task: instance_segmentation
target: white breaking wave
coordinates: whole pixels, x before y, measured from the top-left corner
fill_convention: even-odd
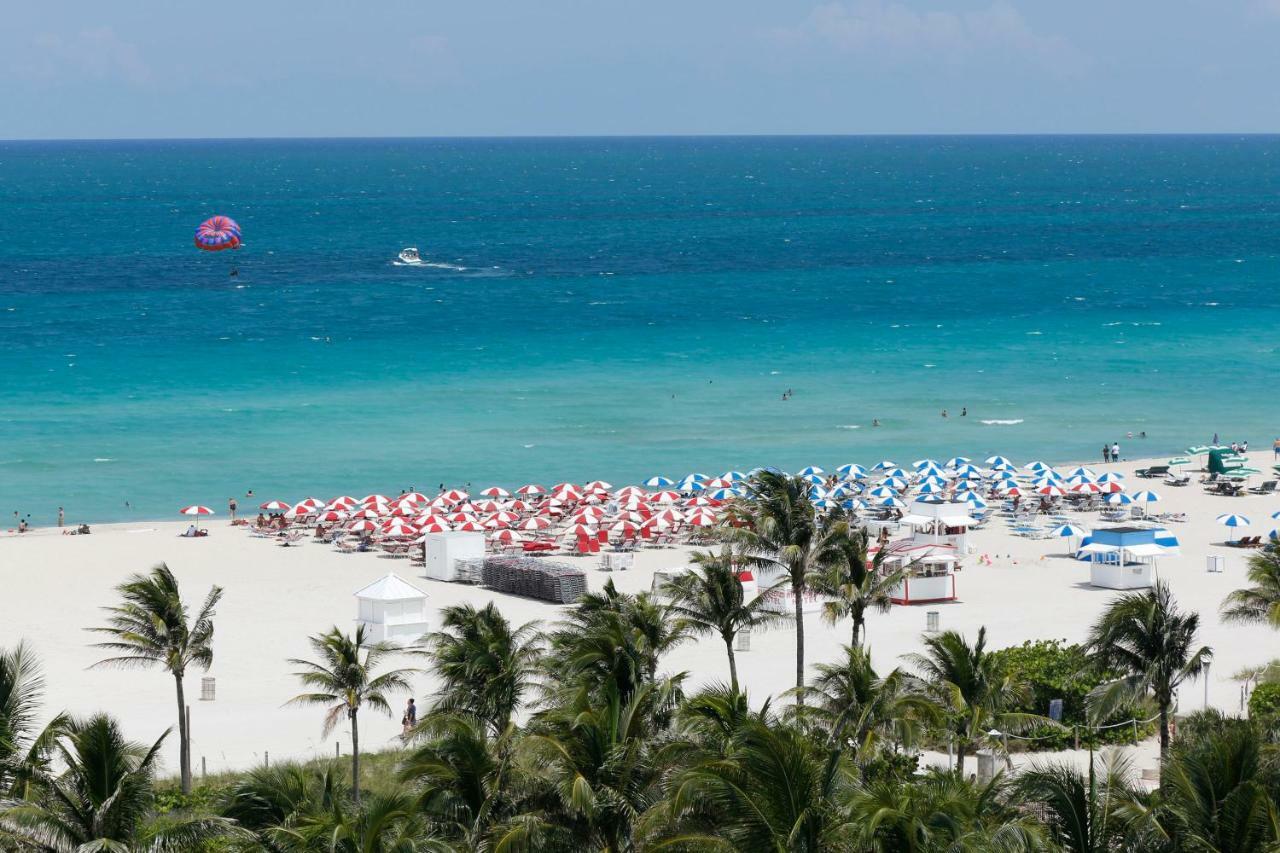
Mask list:
[[[980,422],[985,425],[1014,425],[1023,423],[1024,419],[1018,418],[1020,419],[984,419]]]
[[[856,424],[849,424],[845,425],[839,425],[839,429],[852,430],[861,429],[860,425]]]
[[[115,462],[114,458],[97,457],[93,459],[93,463],[106,463]]]

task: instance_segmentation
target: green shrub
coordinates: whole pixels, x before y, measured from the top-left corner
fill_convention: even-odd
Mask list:
[[[1255,688],[1250,696],[1248,706],[1250,718],[1265,726],[1274,725],[1280,718],[1280,683],[1262,683]]]
[[[1024,737],[1034,739],[1023,743],[1038,749],[1063,749],[1074,745],[1078,725],[1081,745],[1093,740],[1094,745],[1129,742],[1135,737],[1132,725],[1101,729],[1091,735],[1087,725],[1087,696],[1097,686],[1116,677],[1114,673],[1099,670],[1081,645],[1058,640],[1037,640],[993,652],[1003,673],[1030,686],[1031,700],[1024,705],[1010,710],[1048,716],[1051,699],[1063,699],[1061,722],[1066,732],[1046,726],[1024,733]],[[1144,716],[1127,707],[1105,722],[1109,724]],[[1153,730],[1153,723],[1138,726],[1138,736],[1142,737]]]

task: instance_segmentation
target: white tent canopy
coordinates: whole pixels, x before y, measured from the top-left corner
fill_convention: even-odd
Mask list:
[[[393,573],[389,573],[355,593],[358,605],[357,622],[364,626],[370,640],[374,642],[412,643],[427,632],[426,608],[427,594]]]

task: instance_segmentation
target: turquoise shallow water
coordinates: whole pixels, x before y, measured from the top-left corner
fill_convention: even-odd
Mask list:
[[[1214,434],[1262,445],[1280,430],[1274,387],[1280,292],[1280,137],[666,139],[0,143],[0,463],[0,509],[47,522],[62,504],[71,518],[167,517],[182,503],[203,502],[221,511],[229,494],[283,497],[600,477],[622,483],[651,475],[953,454],[1090,459],[1104,440],[1120,439],[1129,455],[1161,455]],[[248,245],[235,255],[198,253],[189,243],[195,224],[217,211],[238,219]],[[416,244],[436,267],[404,268],[390,263],[401,246]]]

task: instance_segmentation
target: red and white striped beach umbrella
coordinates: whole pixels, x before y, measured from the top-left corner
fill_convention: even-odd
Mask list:
[[[584,493],[578,487],[572,484],[558,484],[552,491],[553,497],[559,500],[568,502],[582,500]]]
[[[1022,495],[1022,491],[1019,487],[1010,485],[997,488],[998,494],[1008,497],[1019,497]]]
[[[1110,494],[1119,493],[1125,491],[1125,485],[1121,482],[1114,480],[1107,482],[1099,482],[1099,486],[1103,493]]]
[[[451,524],[460,524],[472,521],[477,521],[476,515],[470,513],[457,511],[449,513],[444,516]]]
[[[685,507],[706,507],[714,505],[716,503],[708,498],[700,496],[687,498],[684,502]]]
[[[620,520],[611,525],[609,529],[611,533],[617,533],[624,536],[633,536],[638,532],[639,528],[638,524],[628,520]]]
[[[410,501],[416,504],[422,504],[427,502],[428,498],[420,492],[410,492],[399,496],[396,501]]]
[[[347,526],[347,529],[352,532],[372,532],[378,530],[378,525],[373,519],[356,519]]]
[[[491,514],[503,510],[503,504],[495,500],[486,500],[474,505],[476,511],[483,513]]]
[[[1046,484],[1036,489],[1036,493],[1043,496],[1056,497],[1061,497],[1067,493],[1059,486],[1052,484]]]
[[[289,519],[305,518],[316,514],[321,510],[312,507],[304,503],[299,503],[284,513],[284,516]]]
[[[607,491],[612,489],[612,485],[606,481],[596,480],[585,484],[584,489],[587,491]]]
[[[348,496],[340,496],[334,498],[325,505],[325,509],[332,510],[340,510],[344,511],[353,509],[358,503],[354,497]]]
[[[605,512],[603,508],[596,506],[586,506],[578,509],[573,516],[573,521],[588,520],[597,520],[604,516]]]
[[[469,494],[463,490],[452,489],[445,492],[440,496],[452,504],[456,504],[461,503],[469,499]]]
[[[652,518],[668,523],[676,523],[684,521],[685,517],[683,513],[674,508],[667,508]]]
[[[637,496],[644,500],[647,496],[645,490],[637,486],[625,486],[617,491],[616,496],[619,500],[625,499],[633,496]]]
[[[712,490],[724,488],[731,488],[735,485],[733,482],[724,478],[718,477],[704,482],[703,485],[705,489]]]
[[[490,518],[505,524],[514,524],[520,520],[520,515],[516,513],[504,510],[500,510],[491,514]]]
[[[717,517],[715,513],[707,509],[700,509],[687,517],[685,521],[691,525],[705,527],[712,526],[717,523]]]
[[[199,505],[192,505],[179,509],[180,514],[188,516],[197,516],[210,515],[215,514],[213,510],[207,507]]]
[[[535,516],[517,524],[518,529],[532,531],[548,529],[552,524],[547,518],[539,516]]]
[[[431,518],[427,521],[419,526],[420,533],[439,533],[448,531],[452,529],[451,525],[443,519],[437,516]]]
[[[481,491],[480,494],[487,497],[494,498],[505,498],[510,497],[510,492],[498,486],[491,486]]]
[[[524,496],[534,496],[543,494],[547,491],[541,486],[536,484],[527,484],[517,489],[517,494]]]
[[[418,532],[416,528],[400,519],[394,519],[385,523],[381,527],[382,535],[392,538],[404,538],[416,536]]]
[[[484,532],[484,527],[477,520],[472,520],[455,525],[454,529],[458,531],[469,532]]]
[[[347,513],[340,510],[325,510],[317,517],[320,522],[331,523],[344,521],[347,517]]]
[[[292,507],[288,504],[278,500],[272,500],[261,504],[259,508],[264,511],[273,512],[281,512],[286,511]]]
[[[391,509],[390,513],[392,516],[405,518],[415,516],[419,512],[418,508],[410,504],[397,504]]]
[[[360,502],[361,504],[366,505],[377,503],[385,504],[389,503],[389,499],[385,495],[377,494],[371,494],[364,497]]]
[[[367,519],[378,519],[381,515],[377,510],[370,508],[363,508],[351,514],[353,518],[362,520]]]
[[[565,535],[577,537],[591,536],[595,535],[597,528],[595,525],[591,524],[578,523],[567,529]]]
[[[507,509],[514,512],[527,512],[532,506],[526,501],[517,499],[508,503]]]
[[[491,534],[488,537],[490,541],[497,542],[501,544],[508,545],[522,542],[526,539],[523,535],[516,531],[508,529],[504,529]]]
[[[620,511],[614,518],[615,521],[629,521],[637,524],[647,519],[651,514],[646,514],[639,511],[632,510],[630,511]]]
[[[451,507],[454,502],[449,500],[442,495],[440,495],[429,501],[428,506],[434,509],[445,509]]]
[[[681,497],[679,493],[671,490],[663,490],[649,495],[648,502],[658,504],[673,504],[678,502]]]
[[[1101,487],[1092,482],[1081,482],[1072,487],[1073,492],[1084,494],[1097,494],[1102,491]]]
[[[308,497],[298,502],[298,503],[314,510],[319,510],[325,506],[325,502],[320,499],[313,497]]]

